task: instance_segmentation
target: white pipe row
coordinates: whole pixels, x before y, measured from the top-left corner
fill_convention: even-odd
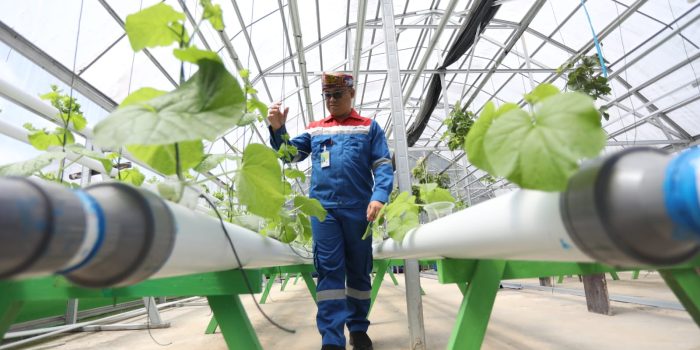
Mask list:
[[[397,258],[461,258],[476,259],[480,258],[497,259],[583,262],[589,262],[593,260],[579,250],[569,236],[562,221],[559,206],[560,194],[527,190],[519,190],[495,198],[436,220],[410,231],[401,242],[389,239],[374,247],[374,257],[378,259]]]

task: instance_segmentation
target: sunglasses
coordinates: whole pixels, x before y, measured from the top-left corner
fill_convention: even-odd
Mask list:
[[[346,90],[342,90],[340,91],[330,92],[322,93],[322,95],[324,98],[324,99],[328,100],[332,97],[337,100],[341,98],[344,95],[345,91]]]

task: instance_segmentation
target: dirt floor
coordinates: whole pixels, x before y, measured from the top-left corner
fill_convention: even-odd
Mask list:
[[[700,349],[700,329],[684,311],[618,302],[612,302],[613,316],[605,316],[587,312],[584,297],[556,292],[556,287],[582,290],[582,285],[575,276],[549,290],[515,289],[505,288],[498,293],[483,348],[491,349]],[[69,334],[25,349],[56,349],[60,350],[101,349],[129,350],[140,349],[178,350],[191,349],[227,349],[221,334],[205,335],[204,331],[212,314],[208,306],[185,306],[162,311],[162,318],[171,323],[171,328],[150,330],[153,340],[145,330]],[[264,349],[320,349],[320,339],[315,326],[315,306],[301,278],[296,285],[289,283],[285,291],[280,291],[280,284],[275,284],[266,304],[262,305],[263,310],[277,322],[296,331],[294,335],[279,330],[265,320],[255,307],[250,296],[243,296],[242,300]],[[369,332],[377,350],[408,349],[405,293],[403,275],[397,275],[400,286],[394,286],[387,275],[370,318],[372,323]],[[461,295],[455,285],[441,285],[429,274],[420,280],[424,289],[423,304],[427,349],[445,349],[461,302]],[[610,295],[639,297],[651,302],[666,301],[677,305],[676,299],[657,274],[642,271],[639,280],[631,280],[630,273],[621,273],[619,281],[608,280]],[[537,287],[538,281],[533,279],[507,282]],[[141,317],[126,322],[143,323],[145,318]]]

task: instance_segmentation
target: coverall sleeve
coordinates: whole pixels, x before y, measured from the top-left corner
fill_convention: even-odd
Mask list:
[[[393,186],[393,168],[390,154],[384,132],[376,122],[372,120],[372,125],[370,130],[371,144],[371,161],[374,178],[374,186],[373,193],[371,197],[371,201],[379,201],[383,203],[387,202]]]
[[[310,143],[311,139],[309,133],[305,132],[304,133],[294,138],[289,140],[287,143],[292,145],[297,148],[298,152],[297,155],[289,162],[296,162],[301,161],[308,157],[311,151],[311,147]],[[275,150],[279,150],[280,146],[284,143],[283,135],[287,134],[286,126],[282,125],[282,127],[275,131],[273,131],[272,126],[267,126],[271,136],[270,141],[271,145]]]

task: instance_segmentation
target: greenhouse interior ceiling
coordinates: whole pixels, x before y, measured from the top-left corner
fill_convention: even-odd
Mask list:
[[[410,166],[423,165],[428,172],[449,175],[449,188],[455,196],[471,205],[517,187],[505,178],[494,178],[471,164],[463,149],[451,147],[443,136],[449,128],[445,121],[456,107],[479,116],[489,101],[497,107],[509,102],[525,106],[524,96],[541,83],[550,83],[564,91],[574,66],[587,57],[593,57],[595,76],[606,76],[611,90],[594,103],[607,114],[601,122],[607,135],[605,154],[633,146],[647,146],[675,152],[697,144],[700,132],[700,80],[700,31],[698,1],[674,0],[562,0],[393,0],[393,26],[387,24],[382,0],[323,1],[319,0],[286,0],[214,1],[222,7],[224,30],[217,30],[207,22],[199,22],[203,11],[197,0],[164,1],[186,15],[185,25],[195,47],[216,51],[229,71],[252,88],[249,92],[266,105],[279,101],[291,110],[286,124],[290,135],[298,135],[311,123],[328,115],[321,91],[321,74],[325,71],[338,71],[354,75],[356,94],[353,105],[359,114],[374,119],[384,130],[393,152],[395,136],[392,112],[391,72],[398,72]],[[107,117],[132,92],[146,86],[166,91],[179,87],[181,74],[187,79],[197,72],[196,64],[182,63],[172,55],[173,47],[156,47],[134,52],[125,33],[126,16],[161,2],[157,1],[72,0],[68,1],[0,1],[0,117],[5,135],[29,122],[36,127],[54,127],[48,102],[38,100],[55,86],[77,98],[90,127]],[[270,144],[266,121],[261,119],[247,126],[234,129],[204,146],[208,153],[238,154],[250,143]],[[0,165],[32,158],[41,152],[13,137],[0,136]],[[395,36],[396,54],[387,56],[386,35]],[[222,162],[224,174],[237,165],[235,159]],[[89,143],[89,132],[77,133],[79,141]],[[298,164],[298,169],[310,173],[309,160]],[[67,173],[80,172],[80,166],[75,165]],[[392,57],[398,58],[398,67],[392,67]],[[243,69],[248,72],[246,78],[237,74]],[[303,190],[307,185],[296,183]]]

